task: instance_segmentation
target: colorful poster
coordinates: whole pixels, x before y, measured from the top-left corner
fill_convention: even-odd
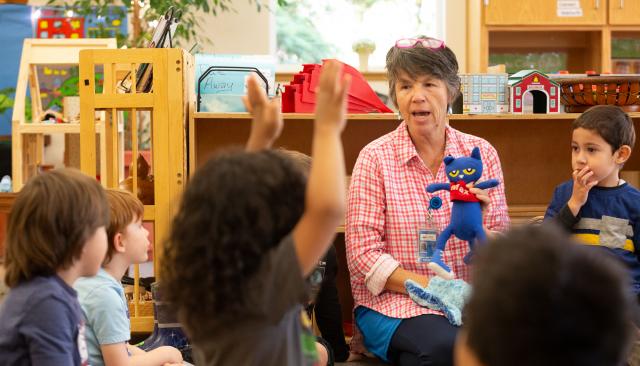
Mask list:
[[[2,44],[2,57],[0,57],[0,136],[11,136],[11,124],[12,108],[6,108],[12,106],[19,68],[23,42],[24,38],[28,38],[33,37],[33,31],[31,19],[31,6],[13,4],[0,4],[0,44]]]

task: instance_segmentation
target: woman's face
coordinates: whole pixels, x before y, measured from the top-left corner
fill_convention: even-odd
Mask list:
[[[449,98],[448,90],[445,82],[430,75],[423,75],[412,77],[405,72],[401,72],[395,85],[396,98],[400,114],[408,126],[409,130],[412,134],[418,133],[418,134],[442,127],[446,122],[446,115]]]

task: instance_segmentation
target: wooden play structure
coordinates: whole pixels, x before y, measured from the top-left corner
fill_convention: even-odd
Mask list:
[[[96,176],[97,171],[98,155],[104,158],[100,168],[100,181],[105,188],[129,187],[134,194],[146,201],[143,222],[154,224],[152,233],[154,274],[157,278],[162,253],[161,248],[169,229],[172,216],[177,210],[179,196],[183,189],[187,172],[186,134],[189,101],[193,101],[193,57],[182,49],[148,49],[104,50],[85,50],[80,52],[80,80],[81,114],[80,130],[81,170],[90,176]],[[150,301],[141,305],[139,294],[139,265],[134,267],[134,284],[133,307],[131,313],[131,327],[133,332],[150,332],[153,327],[153,314]],[[105,112],[104,144],[96,144],[94,116],[96,112]],[[152,88],[151,92],[140,92],[136,90],[141,69],[151,70]],[[101,68],[105,74],[102,93],[96,92],[95,77],[96,70]],[[147,169],[153,177],[142,184],[138,169]],[[143,120],[150,130],[148,141],[141,141]],[[149,157],[148,166],[140,163],[140,155]]]
[[[70,134],[78,134],[80,130],[80,124],[64,123],[40,123],[39,118],[43,113],[38,76],[38,67],[44,65],[61,65],[78,64],[80,50],[91,49],[116,49],[116,41],[113,37],[108,39],[28,39],[24,40],[16,88],[12,119],[12,173],[13,191],[19,191],[29,177],[35,175],[43,161],[44,139],[45,134],[61,133]],[[25,115],[27,90],[29,88],[32,112],[32,121],[26,121]]]

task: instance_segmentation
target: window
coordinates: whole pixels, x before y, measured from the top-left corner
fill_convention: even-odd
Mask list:
[[[352,49],[352,44],[361,39],[369,39],[375,42],[375,51],[369,56],[369,67],[373,69],[383,69],[386,53],[398,38],[409,38],[418,35],[425,35],[444,40],[445,0],[298,0],[285,7],[278,7],[276,11],[277,55],[279,64],[319,63],[323,58],[336,58],[357,68],[359,62],[358,55]]]
[[[517,87],[516,88],[515,92],[516,96],[522,95],[521,94],[521,87],[519,86]]]

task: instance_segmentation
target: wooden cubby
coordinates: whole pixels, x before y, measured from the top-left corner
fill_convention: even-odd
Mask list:
[[[12,177],[13,191],[17,192],[21,189],[28,179],[38,173],[38,169],[44,160],[44,136],[53,133],[76,134],[80,133],[80,125],[75,123],[45,124],[39,120],[43,113],[40,89],[38,78],[38,67],[46,65],[73,65],[79,63],[79,51],[89,49],[116,49],[116,38],[106,38],[104,39],[24,39],[17,82],[12,118]],[[25,116],[27,89],[30,93],[32,121],[27,121]]]
[[[571,123],[579,114],[555,114],[518,115],[514,114],[479,115],[450,115],[449,122],[453,128],[487,139],[497,150],[503,167],[507,199],[512,216],[518,218],[524,210],[541,212],[551,198],[555,186],[570,177],[571,165],[571,152],[570,147]],[[205,160],[208,155],[223,147],[244,144],[250,130],[250,115],[243,113],[231,114],[195,113],[190,121],[190,168],[191,172]],[[396,114],[356,114],[347,116],[349,121],[343,133],[343,137],[347,174],[351,173],[360,150],[368,143],[397,127],[399,120]],[[313,116],[309,114],[294,114],[284,114],[285,125],[282,135],[276,142],[276,146],[310,153],[313,124]],[[640,155],[635,154],[625,166],[626,170],[640,170]],[[631,113],[636,129],[640,130],[640,113]]]
[[[186,127],[188,119],[188,107],[195,98],[193,94],[194,63],[192,55],[182,49],[146,49],[100,50],[86,50],[80,52],[80,85],[81,107],[80,138],[81,158],[81,170],[92,177],[99,171],[102,185],[109,188],[121,187],[121,182],[131,175],[131,189],[135,195],[142,186],[138,184],[136,157],[140,154],[151,156],[150,167],[153,176],[151,202],[145,204],[143,221],[153,223],[153,254],[154,276],[158,276],[163,242],[167,236],[172,218],[178,208],[179,198],[184,186],[187,169],[187,148]],[[134,268],[134,298],[131,325],[132,332],[150,332],[153,327],[153,319],[151,306],[145,306],[145,312],[139,311],[138,294],[139,271],[137,264]],[[152,68],[152,91],[136,91],[138,70],[146,64]],[[139,142],[139,134],[142,112],[150,117],[150,146],[144,149]],[[97,146],[95,138],[95,125],[92,121],[97,110],[105,113],[103,142]],[[95,74],[98,69],[104,70],[104,80],[102,93],[96,92]],[[125,158],[124,147],[128,138],[132,158],[127,162]],[[104,163],[96,170],[98,154]],[[123,81],[131,87],[123,89]]]
[[[567,55],[567,70],[572,73],[583,73],[588,70],[603,73],[610,73],[614,71],[612,67],[612,40],[619,38],[640,39],[640,18],[637,14],[640,4],[637,0],[579,0],[582,16],[559,17],[557,7],[560,3],[555,0],[487,0],[483,2],[467,1],[469,25],[467,31],[468,72],[487,72],[490,54],[509,53],[521,54],[548,52],[559,52]]]

